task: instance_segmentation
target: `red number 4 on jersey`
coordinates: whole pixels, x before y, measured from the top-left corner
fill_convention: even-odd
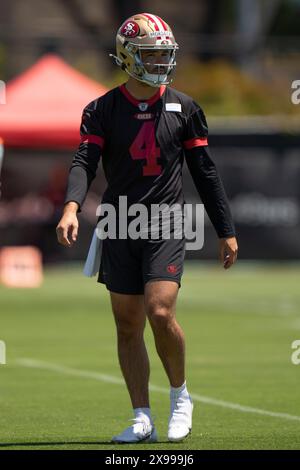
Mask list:
[[[143,176],[152,176],[161,174],[162,168],[157,162],[157,160],[160,156],[160,148],[156,147],[155,130],[155,123],[152,121],[148,121],[143,124],[140,130],[132,144],[129,149],[132,159],[146,159],[147,161],[146,165],[143,168]]]

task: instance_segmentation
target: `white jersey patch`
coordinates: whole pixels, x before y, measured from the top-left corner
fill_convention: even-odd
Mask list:
[[[166,111],[177,112],[182,112],[182,107],[180,103],[166,103]]]

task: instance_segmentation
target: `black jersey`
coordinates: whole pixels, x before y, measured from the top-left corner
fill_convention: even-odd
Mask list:
[[[118,205],[119,196],[127,196],[128,205],[135,203],[152,204],[184,204],[182,178],[182,167],[185,156],[197,188],[213,224],[219,236],[227,236],[234,235],[234,229],[224,189],[215,167],[208,153],[208,131],[207,124],[203,111],[192,98],[172,88],[161,86],[153,97],[147,100],[136,100],[123,84],[90,103],[83,111],[81,127],[81,142],[70,171],[68,189],[65,202],[76,201],[81,208],[91,182],[95,176],[101,154],[104,172],[108,185],[101,201]]]

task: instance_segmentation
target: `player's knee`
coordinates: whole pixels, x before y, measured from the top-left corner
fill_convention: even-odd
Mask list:
[[[141,335],[143,333],[145,326],[145,320],[127,317],[126,318],[122,317],[124,318],[115,318],[116,322],[117,334],[120,340],[121,339],[129,339],[133,337]]]
[[[169,306],[158,304],[153,304],[148,306],[147,312],[148,318],[151,325],[154,329],[161,330],[167,329],[169,327],[173,320],[173,316],[172,311]]]

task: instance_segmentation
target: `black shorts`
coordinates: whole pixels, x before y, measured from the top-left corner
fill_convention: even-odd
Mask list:
[[[102,251],[98,282],[105,284],[108,290],[113,292],[125,294],[143,294],[145,285],[148,281],[155,280],[168,280],[175,281],[180,287],[185,253],[185,238],[177,239],[173,238],[156,240],[152,239],[110,239],[108,238],[101,241],[102,245]]]

